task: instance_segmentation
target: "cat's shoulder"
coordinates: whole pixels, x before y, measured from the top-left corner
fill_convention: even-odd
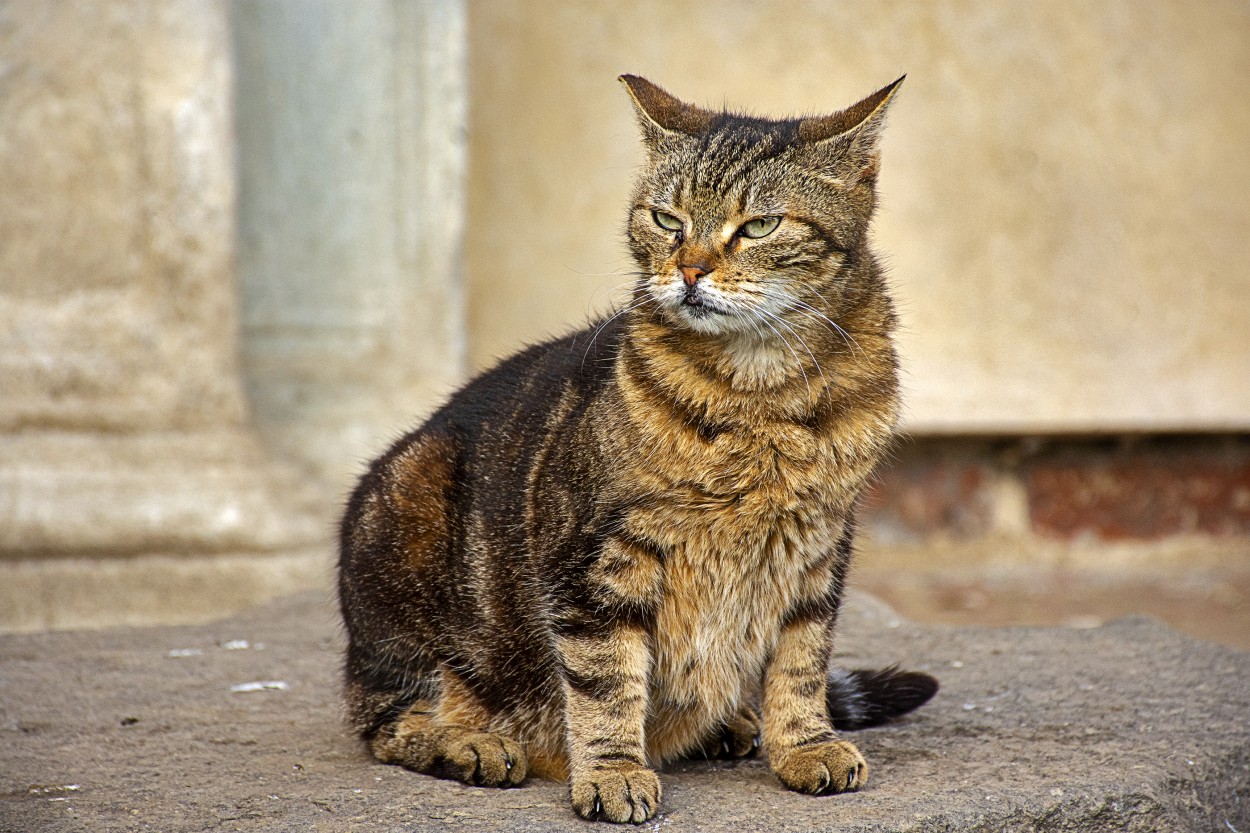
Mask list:
[[[503,411],[528,410],[540,411],[560,398],[570,387],[583,396],[592,395],[604,386],[611,377],[625,332],[624,316],[614,315],[593,322],[581,329],[561,337],[530,345],[479,374],[462,387],[430,419],[428,425],[454,425],[469,430]]]

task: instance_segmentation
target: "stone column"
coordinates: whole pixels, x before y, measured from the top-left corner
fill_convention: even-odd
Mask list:
[[[0,589],[1,625],[27,627],[209,615],[322,575],[325,559],[309,559],[306,547],[327,551],[329,521],[300,510],[300,484],[271,463],[251,425],[240,374],[235,256],[235,180],[229,27],[226,4],[183,1],[103,0],[96,2],[0,2]]]
[[[339,501],[362,466],[461,381],[465,359],[460,260],[466,144],[465,9],[461,0],[356,0],[350,3],[309,3],[298,0],[238,0],[233,7],[237,65],[240,189],[240,273],[244,301],[243,339],[246,376],[259,423],[271,445],[326,479],[332,498]]]

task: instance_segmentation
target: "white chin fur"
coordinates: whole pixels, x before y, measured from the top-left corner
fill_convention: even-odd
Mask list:
[[[682,302],[683,293],[678,292],[667,298],[657,298],[674,324],[708,335],[717,335],[737,332],[745,329],[746,325],[738,316],[692,307]]]
[[[735,331],[740,328],[734,326],[737,317],[724,314],[711,312],[699,313],[684,305],[679,305],[675,311],[675,317],[684,325],[698,332],[710,335],[716,335]]]

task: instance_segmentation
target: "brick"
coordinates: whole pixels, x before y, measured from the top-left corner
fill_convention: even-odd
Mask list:
[[[1250,448],[1244,439],[1210,445],[1181,443],[1112,450],[1067,450],[1026,462],[1023,472],[1033,532],[1043,536],[1062,539],[1089,537],[1109,541],[1159,538],[1178,535],[1250,536]]]
[[[992,524],[990,489],[993,471],[986,463],[975,459],[949,458],[922,450],[885,468],[865,498],[862,520],[875,539],[883,541],[919,540],[934,534],[957,538],[971,538],[987,534]]]

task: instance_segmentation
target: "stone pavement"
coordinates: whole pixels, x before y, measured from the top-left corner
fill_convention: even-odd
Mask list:
[[[870,597],[856,596],[848,606],[839,647],[847,665],[895,663],[938,674],[944,687],[931,704],[895,725],[852,734],[874,769],[866,790],[852,795],[812,798],[785,791],[762,763],[685,763],[666,772],[663,814],[643,827],[657,831],[1210,831],[1250,833],[1250,654],[1184,637],[1149,619],[1128,619],[1090,630],[948,628],[908,624]],[[340,642],[333,603],[320,594],[292,597],[212,625],[0,636],[0,831],[410,831],[443,830],[584,831],[596,829],[572,816],[562,785],[538,780],[510,791],[476,789],[373,763],[339,722],[337,675]]]

